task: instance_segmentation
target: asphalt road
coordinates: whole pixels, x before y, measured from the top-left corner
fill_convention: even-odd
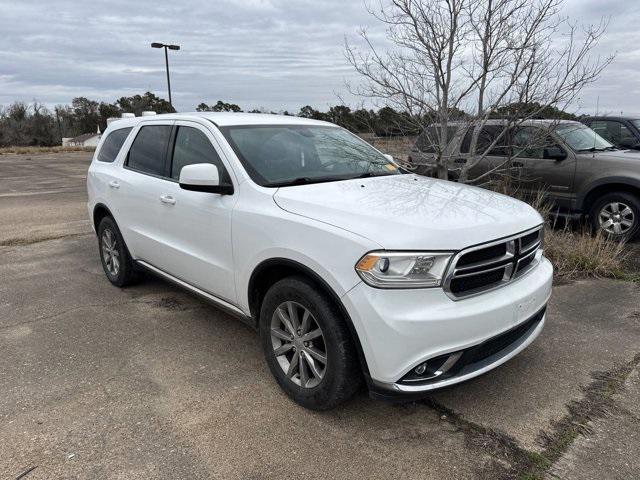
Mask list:
[[[292,403],[277,387],[264,363],[256,334],[243,324],[173,286],[150,277],[137,286],[121,290],[110,285],[101,271],[95,239],[87,219],[84,181],[88,157],[86,153],[60,155],[0,156],[0,457],[0,478],[14,478],[35,466],[23,479],[66,478],[210,478],[235,479],[324,478],[434,478],[515,478],[536,467],[541,457],[552,460],[540,471],[566,478],[640,478],[640,427],[638,366],[640,349],[640,288],[629,282],[583,281],[555,288],[544,333],[531,347],[506,365],[478,379],[438,393],[423,402],[395,406],[369,399],[364,392],[347,404],[331,412],[309,412]],[[573,425],[583,422],[588,426],[566,442]]]

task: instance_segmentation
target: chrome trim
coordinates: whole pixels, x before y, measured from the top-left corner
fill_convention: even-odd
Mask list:
[[[410,383],[414,382],[417,383],[422,382],[436,378],[442,375],[451,369],[460,358],[464,352],[459,350],[458,352],[454,352],[449,355],[446,361],[442,364],[440,368],[431,375],[413,379],[409,380],[403,380],[403,383]]]
[[[464,367],[459,375],[433,383],[418,385],[411,385],[396,383],[389,383],[371,380],[376,387],[398,393],[408,393],[406,394],[426,392],[442,388],[462,382],[481,375],[505,363],[529,346],[539,335],[543,329],[546,322],[546,312],[540,321],[537,325],[531,327],[527,334],[522,336],[519,342],[517,341],[496,354],[472,365],[473,368],[466,372]]]
[[[521,271],[517,272],[517,267],[523,259],[532,254],[536,254],[541,251],[543,235],[543,225],[537,226],[516,234],[493,241],[473,246],[462,250],[453,256],[444,277],[443,290],[452,300],[457,301],[473,297],[499,288],[520,278],[536,266],[539,262],[541,255],[536,255],[536,259]],[[501,280],[486,287],[481,287],[459,294],[451,292],[451,282],[456,278],[470,277],[479,274],[498,270],[504,268],[505,272]],[[458,268],[457,264],[461,257],[472,252],[485,249],[499,244],[506,244],[506,253],[500,257],[493,259],[462,266]],[[500,265],[494,268],[465,274],[465,270],[471,270],[475,265],[482,266],[487,266],[500,263],[507,260],[514,260],[504,265]],[[538,230],[538,237],[531,245],[527,245],[523,253],[522,248],[522,238]]]
[[[136,263],[172,282],[200,296],[222,308],[228,311],[244,318],[248,318],[244,312],[234,305],[186,282],[142,260],[136,260]]]
[[[445,373],[449,370],[455,365],[462,355],[464,351],[459,351],[451,354],[441,367],[435,372],[434,377],[438,377]]]

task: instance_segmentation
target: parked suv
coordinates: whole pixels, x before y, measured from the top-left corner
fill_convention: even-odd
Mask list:
[[[450,124],[448,136],[451,140],[445,154],[453,159],[448,173],[455,181],[465,163],[474,161],[470,152],[473,134],[477,135],[477,152],[483,152],[492,147],[486,156],[469,169],[469,179],[478,178],[508,164],[507,173],[518,182],[519,189],[532,195],[542,191],[555,207],[555,212],[559,215],[580,219],[586,217],[594,228],[615,239],[631,239],[640,232],[640,152],[618,148],[582,123],[570,121],[532,120],[524,122],[518,128],[505,132],[505,121],[491,120],[481,129],[472,129],[457,123]],[[416,166],[418,173],[433,175],[435,127],[429,127],[418,139],[409,157],[409,162]]]
[[[551,291],[552,267],[542,254],[543,223],[539,214],[523,202],[481,189],[409,174],[360,138],[330,123],[286,116],[221,113],[195,113],[124,119],[109,124],[87,174],[88,208],[97,236],[101,261],[108,280],[121,288],[136,280],[139,269],[146,269],[195,293],[258,328],[268,366],[283,390],[303,407],[328,409],[350,397],[364,380],[374,397],[416,396],[475,377],[509,360],[537,338],[545,322],[545,307]]]
[[[640,119],[636,118],[628,117],[596,116],[583,118],[581,121],[592,129],[602,137],[614,145],[622,149],[631,149],[640,150]]]

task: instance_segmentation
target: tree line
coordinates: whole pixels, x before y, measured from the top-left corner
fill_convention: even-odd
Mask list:
[[[104,131],[109,117],[117,117],[126,112],[140,116],[143,111],[154,111],[158,113],[169,113],[174,112],[168,101],[150,92],[120,98],[113,103],[101,102],[82,97],[75,97],[69,105],[58,105],[51,109],[38,102],[27,104],[23,102],[16,102],[0,110],[0,147],[13,146],[52,146],[61,144],[61,139],[65,137],[74,137],[84,133]],[[275,113],[331,122],[356,133],[371,133],[377,136],[410,135],[418,135],[425,120],[387,106],[378,109],[354,108],[344,105],[335,105],[322,112],[306,104],[296,114],[286,111],[275,112],[262,109],[247,110],[251,113]],[[196,111],[226,112],[244,112],[239,105],[220,100],[210,105],[203,102],[196,106]],[[539,111],[539,105],[518,106],[504,106],[495,112],[496,117],[509,114],[513,109]],[[548,107],[541,113],[547,118],[562,118],[575,119],[573,115]],[[461,110],[455,110],[450,113],[451,118],[464,119],[469,115]]]

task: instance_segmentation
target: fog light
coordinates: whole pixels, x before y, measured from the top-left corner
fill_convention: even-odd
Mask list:
[[[420,375],[424,374],[427,368],[427,367],[426,363],[422,363],[424,364],[421,364],[414,369],[414,372],[419,375]]]

